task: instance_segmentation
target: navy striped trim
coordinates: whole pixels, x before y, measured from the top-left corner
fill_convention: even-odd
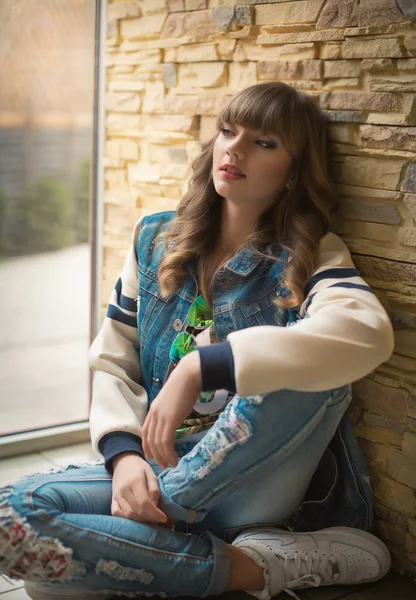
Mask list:
[[[313,276],[309,281],[305,289],[306,297],[316,284],[316,283],[322,280],[330,278],[332,279],[347,278],[351,277],[360,276],[360,274],[358,270],[354,268],[338,267],[340,268],[336,268],[328,269]]]
[[[121,278],[119,278],[116,284],[114,289],[116,290],[117,294],[118,305],[123,308],[131,312],[137,312],[137,307],[136,300],[130,298],[122,294],[122,285]]]
[[[332,287],[339,287],[350,288],[363,289],[361,290],[367,291],[374,294],[374,292],[369,286],[350,282],[341,282],[334,284],[324,289],[328,289]],[[315,295],[319,293],[319,291],[313,294],[309,297],[305,308],[305,312],[307,311]]]
[[[128,315],[124,313],[117,307],[113,305],[109,305],[107,312],[107,317],[108,317],[114,320],[122,323],[131,327],[137,328],[137,322],[135,317]]]
[[[361,289],[363,290],[368,291],[374,294],[374,292],[372,288],[367,285],[358,284],[350,282],[339,282],[335,284],[334,284],[328,287],[337,287],[354,288]]]

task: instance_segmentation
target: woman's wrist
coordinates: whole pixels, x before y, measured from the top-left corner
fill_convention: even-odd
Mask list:
[[[176,369],[172,372],[178,371],[186,376],[188,381],[195,386],[195,390],[199,393],[201,393],[202,389],[201,362],[199,353],[196,349],[195,351],[191,352],[183,357],[178,364]]]
[[[119,454],[112,459],[113,469],[117,466],[121,459],[127,456],[135,456],[141,460],[145,462],[147,462],[145,460],[139,453],[130,451],[126,451]]]

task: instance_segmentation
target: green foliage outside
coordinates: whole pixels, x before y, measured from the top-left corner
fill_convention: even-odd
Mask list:
[[[41,177],[30,185],[22,198],[10,201],[0,189],[0,257],[8,257],[56,250],[88,241],[89,205],[89,160],[86,160],[81,166],[74,184],[70,186],[55,177]]]
[[[88,241],[89,227],[89,207],[90,185],[90,160],[87,158],[81,166],[75,185],[74,195],[75,201],[74,231],[76,239],[76,243],[83,243]]]
[[[52,178],[43,177],[29,187],[26,199],[26,206],[27,228],[29,236],[28,243],[34,249],[40,251],[54,250],[74,244],[75,238],[71,225],[74,219],[75,205],[69,188],[64,184]]]
[[[0,188],[0,257],[8,253],[9,247],[8,240],[6,235],[7,223],[9,219],[9,207],[8,203],[7,198],[4,192]]]

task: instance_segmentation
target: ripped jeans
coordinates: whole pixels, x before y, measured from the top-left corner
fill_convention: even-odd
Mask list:
[[[252,524],[280,524],[300,503],[315,470],[351,399],[351,386],[323,392],[299,392],[286,390],[245,398],[235,396],[206,435],[183,456],[176,467],[162,470],[154,461],[150,461],[158,477],[162,510],[179,521],[170,530],[155,524],[145,524],[111,515],[112,479],[100,461],[82,465],[71,465],[44,473],[26,476],[0,490],[0,573],[53,586],[79,588],[81,598],[83,590],[101,590],[131,597],[143,595],[177,596],[186,595],[204,597],[223,593],[227,589],[230,561],[229,544],[239,531]]]

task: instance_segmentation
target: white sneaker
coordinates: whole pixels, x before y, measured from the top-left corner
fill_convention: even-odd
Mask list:
[[[33,600],[107,600],[115,595],[113,592],[91,591],[80,588],[57,586],[48,586],[39,582],[29,581],[25,581],[25,590],[28,596]]]
[[[232,543],[253,559],[260,566],[264,567],[265,587],[259,592],[244,590],[249,594],[253,595],[262,600],[267,600],[283,591],[294,597],[299,598],[290,590],[332,585],[350,585],[378,580],[388,573],[391,563],[390,553],[382,541],[373,535],[357,529],[344,527],[335,527],[307,533],[301,533],[269,528],[245,529]]]

